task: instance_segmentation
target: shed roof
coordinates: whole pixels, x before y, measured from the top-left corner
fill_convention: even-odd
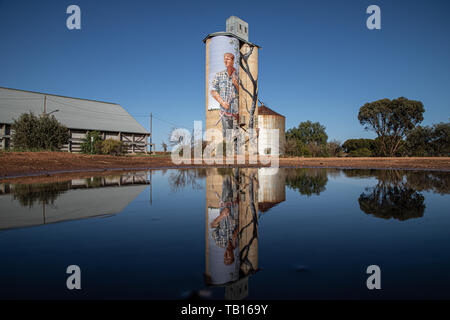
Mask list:
[[[22,113],[32,112],[36,115],[43,114],[44,97],[47,96],[46,106],[47,114],[57,109],[60,110],[54,114],[55,118],[70,129],[92,130],[118,132],[148,134],[148,131],[140,124],[123,108],[119,105],[114,103],[68,97],[50,94],[0,87],[0,123],[12,124]]]
[[[258,115],[270,115],[277,116],[285,118],[284,116],[276,112],[264,105],[260,105],[258,108]]]

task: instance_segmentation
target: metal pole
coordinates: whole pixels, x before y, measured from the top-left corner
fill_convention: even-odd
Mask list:
[[[152,205],[152,170],[150,170],[150,178],[149,176],[150,180],[150,205]]]
[[[44,112],[43,112],[45,116],[46,114],[46,96],[44,96]]]
[[[150,153],[152,153],[152,113],[150,113]]]

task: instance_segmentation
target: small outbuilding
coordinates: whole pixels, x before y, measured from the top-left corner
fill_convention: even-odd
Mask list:
[[[285,117],[264,105],[260,105],[258,109],[258,127],[259,131],[258,148],[258,153],[261,155],[280,155],[284,154],[285,144]],[[276,129],[279,133],[277,137],[262,129]],[[278,144],[278,147],[275,145]]]

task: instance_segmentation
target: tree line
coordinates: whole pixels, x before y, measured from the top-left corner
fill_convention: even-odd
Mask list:
[[[349,156],[353,157],[392,156],[450,156],[450,122],[438,123],[431,126],[420,126],[425,110],[422,102],[400,97],[392,100],[383,99],[367,103],[360,107],[358,115],[358,120],[365,129],[373,132],[378,136],[374,139],[350,139],[342,143],[336,140],[329,141],[325,126],[317,122],[306,121],[286,131],[285,155],[290,156],[323,157]],[[68,143],[70,138],[69,130],[52,115],[35,116],[31,113],[24,113],[13,124],[12,144],[16,150],[60,150],[63,145]],[[123,143],[110,139],[103,140],[98,132],[93,131],[86,136],[81,146],[83,153],[106,154],[123,154]],[[167,146],[163,141],[163,149],[167,151]]]
[[[401,97],[395,99],[383,99],[364,104],[359,110],[358,119],[367,131],[372,131],[378,136],[374,139],[350,139],[342,143],[336,140],[328,141],[325,127],[318,122],[305,121],[287,131],[286,136],[285,152],[287,156],[327,157],[340,156],[361,157],[384,156],[388,157],[401,156],[450,156],[450,123],[440,123],[429,126],[421,126],[420,124],[423,120],[424,107],[422,102]]]

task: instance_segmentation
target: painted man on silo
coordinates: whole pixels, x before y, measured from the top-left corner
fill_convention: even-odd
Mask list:
[[[238,73],[239,67],[239,41],[235,38],[224,36],[219,36],[212,39],[210,48],[209,91],[210,96],[208,110],[219,110],[219,120],[215,125],[221,125],[223,138],[227,139],[227,130],[231,130],[237,128],[239,109],[239,77]]]
[[[224,64],[226,69],[217,73],[211,83],[212,88],[211,93],[212,97],[220,104],[220,112],[222,123],[222,131],[224,137],[227,129],[233,129],[233,121],[238,113],[238,93],[239,85],[237,71],[234,67],[234,62],[235,58],[233,53],[224,53]]]

